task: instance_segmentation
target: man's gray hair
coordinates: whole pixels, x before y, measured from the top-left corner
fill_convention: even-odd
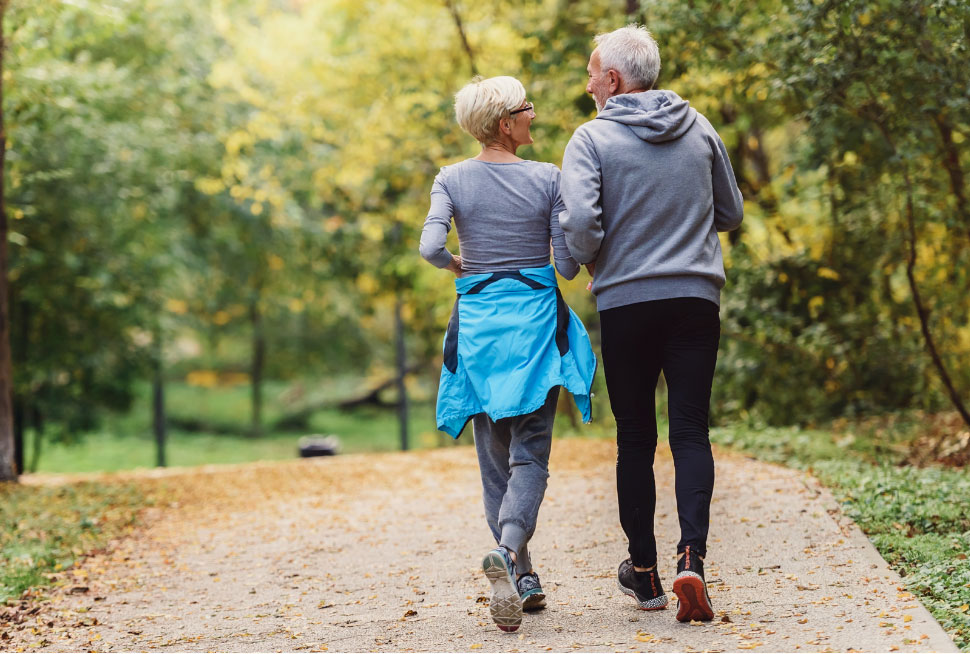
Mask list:
[[[647,90],[652,89],[659,74],[661,63],[658,45],[648,30],[644,27],[634,23],[611,32],[598,34],[594,40],[598,49],[602,73],[612,69],[620,73],[627,84]]]

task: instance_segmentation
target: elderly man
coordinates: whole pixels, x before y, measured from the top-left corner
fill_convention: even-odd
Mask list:
[[[617,425],[617,486],[621,524],[629,541],[629,558],[619,565],[618,586],[644,610],[665,609],[667,601],[658,572],[654,524],[656,493],[653,466],[657,440],[655,390],[662,371],[668,388],[669,439],[676,471],[675,491],[680,525],[677,573],[672,589],[679,599],[678,621],[711,620],[714,615],[703,574],[715,469],[708,433],[709,405],[720,332],[719,299],[725,276],[717,231],[735,230],[742,221],[742,200],[725,146],[708,120],[672,91],[653,89],[661,66],[657,44],[645,28],[633,25],[597,36],[589,62],[587,92],[594,97],[599,115],[576,130],[564,154],[561,191],[566,211],[559,216],[569,250],[577,261],[588,264],[601,321],[603,362],[611,406]]]

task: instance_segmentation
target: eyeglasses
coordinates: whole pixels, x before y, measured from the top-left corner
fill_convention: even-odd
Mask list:
[[[524,107],[514,110],[510,111],[508,115],[514,115],[519,113],[528,111],[535,117],[535,112],[534,103],[527,103]]]

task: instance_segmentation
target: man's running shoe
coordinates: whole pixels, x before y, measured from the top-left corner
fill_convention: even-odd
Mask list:
[[[632,597],[637,601],[639,610],[664,610],[668,604],[668,599],[663,590],[661,581],[656,566],[651,570],[644,572],[635,571],[631,558],[620,563],[617,576],[618,586],[622,592]]]
[[[691,546],[687,546],[677,565],[678,574],[673,585],[673,590],[679,601],[677,620],[683,622],[694,620],[703,621],[713,620],[714,614],[711,601],[707,591],[703,568],[703,560],[693,551]]]
[[[492,595],[490,603],[490,612],[493,620],[498,628],[506,632],[515,632],[522,623],[523,604],[515,580],[516,576],[514,563],[508,549],[502,545],[485,555],[482,564],[484,572],[492,587]]]
[[[534,571],[523,575],[517,579],[517,587],[523,604],[523,611],[533,611],[545,608],[545,595],[540,583],[538,576]]]

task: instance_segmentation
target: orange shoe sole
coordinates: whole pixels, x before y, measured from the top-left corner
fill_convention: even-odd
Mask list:
[[[679,603],[678,612],[676,617],[679,622],[687,622],[692,620],[703,621],[709,621],[713,619],[714,613],[706,593],[704,582],[700,578],[688,576],[676,579],[673,585],[673,592],[678,597]]]

